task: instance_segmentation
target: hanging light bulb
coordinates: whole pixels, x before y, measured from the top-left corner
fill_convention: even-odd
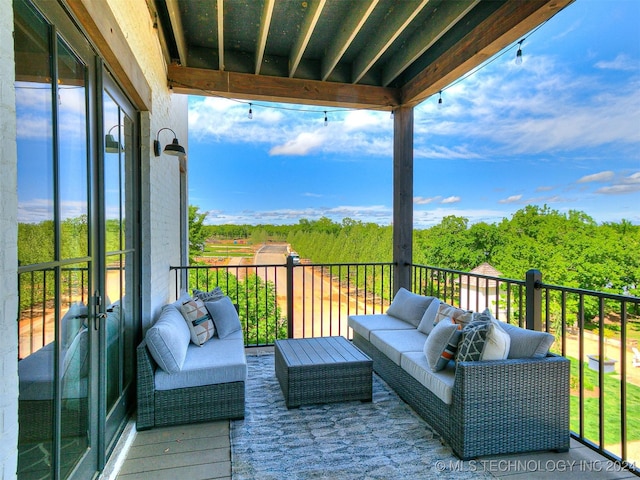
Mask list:
[[[443,92],[439,91],[438,107],[440,110],[443,106],[442,93]]]
[[[328,122],[327,113],[328,112],[324,111],[324,125],[325,127],[328,126]]]
[[[253,118],[252,108],[252,104],[250,103],[249,102],[249,107],[248,118],[251,119]]]
[[[521,65],[523,60],[522,57],[522,51],[521,47],[523,40],[520,40],[518,43],[518,49],[516,55],[515,62],[517,65]]]
[[[394,110],[392,109],[390,113],[390,119],[394,119]]]

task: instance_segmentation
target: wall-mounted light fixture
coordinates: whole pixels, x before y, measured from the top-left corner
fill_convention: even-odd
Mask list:
[[[172,132],[174,136],[173,140],[171,144],[167,144],[164,149],[164,153],[182,158],[186,157],[186,152],[184,148],[179,143],[175,133],[173,130],[167,127],[159,129],[156,140],[154,140],[154,153],[156,157],[160,156],[161,152],[161,148],[159,140],[159,134],[164,130],[168,130]]]
[[[125,149],[120,143],[111,133],[113,129],[122,126],[120,125],[113,125],[105,136],[104,144],[106,153],[118,153]]]

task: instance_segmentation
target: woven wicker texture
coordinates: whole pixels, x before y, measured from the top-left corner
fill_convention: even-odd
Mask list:
[[[322,337],[324,338],[279,340],[275,341],[275,371],[284,395],[287,407],[296,407],[304,404],[323,403],[356,400],[371,401],[372,389],[372,361],[343,337]]]
[[[545,450],[565,451],[569,449],[570,432],[569,427],[569,359],[552,355],[541,359],[519,359],[479,362],[462,362],[457,365],[452,405],[446,405],[421,384],[387,357],[363,337],[354,332],[353,343],[373,359],[375,371],[423,418],[438,432],[460,458],[466,459],[489,455]]]
[[[137,363],[138,367],[137,388],[138,409],[137,414],[137,430],[143,430],[158,426],[203,422],[221,419],[235,419],[244,417],[245,407],[245,382],[234,382],[196,387],[159,391],[155,391],[154,374],[157,367],[144,341],[137,347]]]

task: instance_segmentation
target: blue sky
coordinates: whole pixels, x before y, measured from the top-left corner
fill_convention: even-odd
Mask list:
[[[627,220],[640,225],[640,20],[640,0],[578,0],[523,40],[523,65],[515,65],[515,44],[470,76],[442,90],[443,108],[437,107],[437,94],[414,108],[414,228],[427,228],[448,215],[464,216],[471,222],[496,223],[527,205],[546,205],[558,211],[581,210],[599,222]],[[302,218],[313,220],[324,216],[339,222],[345,217],[389,226],[392,218],[392,146],[393,124],[389,112],[343,111],[323,107],[252,102],[253,119],[248,119],[248,102],[196,96],[189,98],[189,202],[208,214],[206,224],[295,224]],[[324,126],[324,109],[329,123]]]

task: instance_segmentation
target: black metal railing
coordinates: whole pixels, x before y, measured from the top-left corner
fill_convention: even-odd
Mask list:
[[[208,291],[217,286],[237,304],[247,346],[270,346],[279,338],[305,338],[336,335],[351,337],[347,326],[348,316],[352,314],[381,313],[386,309],[393,294],[393,265],[389,263],[345,264],[290,264],[215,266],[184,266],[172,267],[177,288],[186,271],[190,290],[195,289]]]
[[[411,265],[411,291],[440,298],[443,302],[462,308],[477,311],[489,308],[497,319],[527,328],[547,331],[557,337],[551,351],[571,359],[571,427],[574,437],[614,460],[631,464],[640,458],[636,445],[640,444],[640,359],[634,356],[640,334],[640,298],[609,292],[599,292],[544,283],[540,271],[527,271],[524,281],[427,266]],[[393,283],[395,265],[390,263],[344,264],[294,264],[291,260],[285,265],[191,266],[171,267],[177,286],[186,278],[190,289],[210,290],[218,286],[237,303],[247,346],[272,345],[277,338],[337,335],[352,337],[347,324],[349,315],[383,313],[391,302],[395,289]],[[37,270],[25,269],[18,274],[20,314],[18,321],[20,335],[19,356],[23,358],[52,340],[54,332],[54,269],[45,268]],[[60,272],[59,292],[63,309],[75,301],[87,302],[88,281],[84,268],[66,268]]]
[[[412,291],[436,297],[449,305],[480,312],[488,307],[497,319],[526,328],[546,331],[557,337],[551,351],[571,359],[571,427],[574,437],[615,461],[626,462],[633,470],[640,453],[629,452],[629,444],[640,444],[640,412],[636,412],[640,399],[640,362],[633,362],[633,350],[640,335],[640,298],[630,296],[545,284],[537,270],[526,272],[524,281],[422,265],[412,265]],[[171,267],[177,278],[187,270],[190,288],[209,290],[218,285],[237,302],[245,330],[245,345],[271,345],[276,338],[339,335],[352,337],[347,325],[348,315],[384,313],[393,296],[394,265],[390,263],[350,264],[289,264],[285,265]],[[265,284],[255,289],[245,280],[253,276],[260,278]],[[614,366],[611,374],[607,362],[598,362],[598,357],[612,361]]]

